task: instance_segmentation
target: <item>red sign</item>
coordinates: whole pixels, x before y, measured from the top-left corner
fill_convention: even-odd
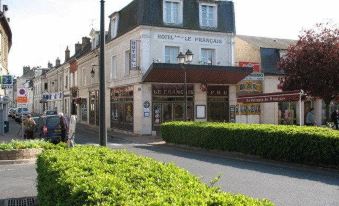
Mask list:
[[[292,91],[294,92],[289,92],[271,93],[261,94],[249,96],[250,95],[245,96],[241,96],[237,98],[238,103],[258,103],[277,102],[282,102],[295,101],[299,101],[300,97],[300,92],[296,91]]]
[[[261,68],[260,70],[260,65],[259,63],[251,62],[239,62],[239,66],[242,67],[249,67],[253,68],[253,72],[260,72]]]
[[[70,72],[73,73],[77,71],[77,66],[78,68],[77,62],[78,61],[74,60],[70,62]]]
[[[19,104],[26,104],[28,102],[28,98],[25,96],[21,96],[16,98],[16,102]]]

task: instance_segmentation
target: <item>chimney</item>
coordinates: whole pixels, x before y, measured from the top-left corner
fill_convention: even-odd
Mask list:
[[[23,69],[23,76],[27,75],[30,71],[31,70],[30,66],[24,66]]]
[[[65,51],[65,62],[67,62],[70,58],[70,51],[68,47],[68,45]]]
[[[55,62],[56,67],[60,66],[61,63],[59,57],[56,59],[56,64]]]
[[[82,50],[85,50],[88,46],[89,48],[91,44],[90,39],[91,38],[86,37],[82,37]]]
[[[82,46],[79,42],[75,44],[75,54],[77,54],[81,51],[82,47]]]
[[[50,70],[53,66],[54,65],[50,62],[48,62],[48,67]]]

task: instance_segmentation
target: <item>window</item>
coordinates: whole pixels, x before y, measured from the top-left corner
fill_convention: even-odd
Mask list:
[[[201,3],[199,12],[200,16],[200,26],[202,27],[206,27],[213,28],[217,27],[217,6],[212,4],[202,4]]]
[[[112,56],[112,63],[111,67],[112,65],[111,70],[111,79],[115,79],[117,75],[117,65],[116,56]]]
[[[165,63],[177,63],[177,57],[179,53],[179,47],[167,46],[165,48]]]
[[[48,89],[48,83],[44,83],[44,90],[47,91]]]
[[[182,24],[182,11],[183,13],[182,6],[182,1],[180,0],[164,0],[163,13],[163,19],[164,23],[169,24],[174,24],[178,25]]]
[[[117,15],[115,16],[111,19],[111,38],[115,38],[117,36],[118,24],[119,16]]]
[[[125,52],[125,76],[128,76],[129,74],[131,65],[130,64],[130,50],[129,50]]]
[[[68,89],[68,76],[66,74],[65,83],[65,88]]]
[[[215,64],[215,50],[213,49],[201,49],[201,64],[211,64],[211,65]]]

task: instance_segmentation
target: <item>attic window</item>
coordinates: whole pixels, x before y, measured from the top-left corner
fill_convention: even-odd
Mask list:
[[[111,34],[111,37],[112,39],[116,37],[117,35],[118,25],[119,17],[120,16],[116,15],[112,17],[111,22],[111,32],[110,30]]]
[[[183,7],[182,0],[163,0],[163,20],[165,24],[180,25],[182,24],[183,18]]]
[[[201,27],[208,28],[216,28],[217,26],[217,6],[216,4],[208,3],[200,3],[199,9],[200,25]]]

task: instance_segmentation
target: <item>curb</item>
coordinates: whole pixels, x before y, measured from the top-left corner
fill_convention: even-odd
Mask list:
[[[35,158],[31,159],[27,159],[11,160],[0,160],[0,165],[6,165],[21,164],[28,164],[35,163],[37,159]]]
[[[232,152],[217,150],[210,150],[202,148],[197,147],[193,147],[185,145],[180,145],[166,142],[165,144],[159,146],[175,147],[176,148],[188,151],[193,151],[201,154],[205,154],[207,153],[214,156],[225,158],[250,162],[255,163],[260,163],[272,166],[276,166],[285,168],[294,169],[300,169],[311,170],[321,172],[339,173],[339,168],[327,167],[315,166],[302,164],[298,163],[288,162],[284,162],[275,160],[265,159],[258,156],[250,155],[237,152]]]

